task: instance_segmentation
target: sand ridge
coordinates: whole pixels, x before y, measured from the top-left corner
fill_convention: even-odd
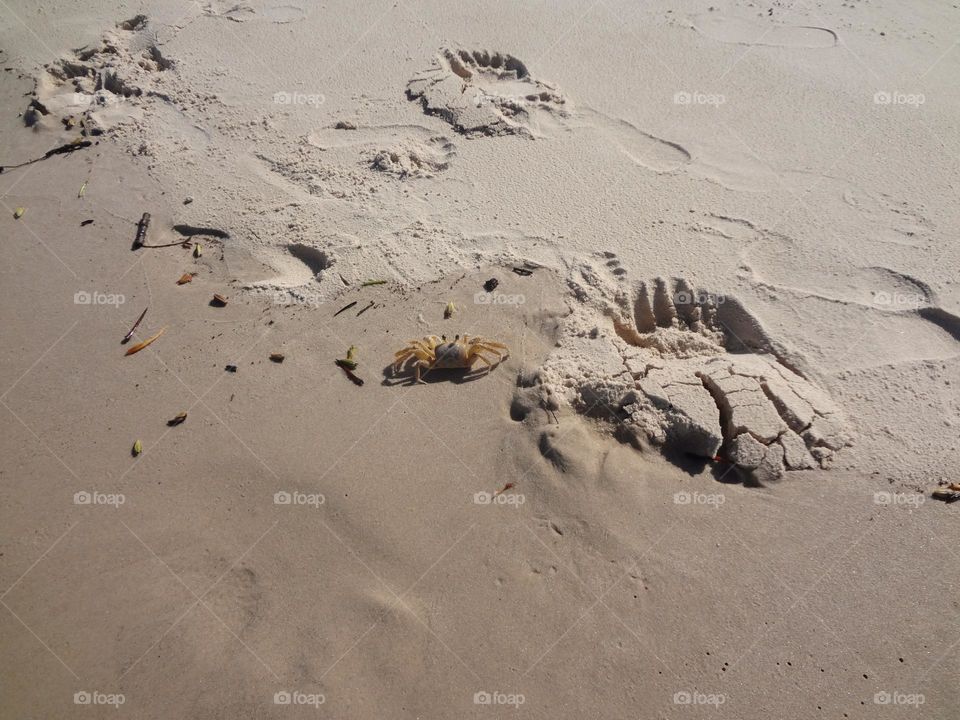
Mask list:
[[[6,710],[20,716],[261,717],[430,718],[553,717],[951,718],[957,705],[954,589],[957,505],[934,501],[930,490],[957,480],[960,369],[953,139],[956,9],[924,0],[908,5],[847,2],[842,7],[605,3],[467,5],[245,2],[145,3],[139,20],[104,1],[42,0],[29,12],[0,10],[0,95],[15,112],[0,118],[3,163],[36,157],[79,136],[94,140],[86,149],[0,172],[3,312],[0,482],[0,639]],[[393,370],[394,353],[416,337],[488,336],[511,351],[491,372],[435,371],[417,386],[409,367]],[[167,328],[151,347],[128,359],[118,341],[147,306],[138,340]],[[144,210],[159,249],[129,249]],[[75,702],[89,692],[126,697],[120,711]],[[333,363],[355,347],[361,387]],[[91,294],[126,300],[115,307],[75,302]],[[92,492],[124,504],[75,503]]]

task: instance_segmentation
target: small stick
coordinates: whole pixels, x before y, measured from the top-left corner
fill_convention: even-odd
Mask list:
[[[362,386],[364,382],[361,378],[357,377],[345,364],[343,360],[335,360],[335,364],[342,369],[349,379],[353,382],[358,386]]]
[[[362,283],[361,287],[365,287],[385,284],[388,282],[385,280],[369,280],[363,283]]]
[[[339,310],[334,314],[334,318],[335,317],[346,310],[349,309],[357,304],[357,301],[353,301]]]
[[[147,307],[143,312],[136,321],[130,330],[125,336],[121,342],[121,344],[126,344],[132,337],[137,328],[140,324],[147,312]]]
[[[80,149],[90,147],[93,143],[88,140],[76,140],[76,141],[63,145],[48,151],[41,157],[35,158],[18,164],[12,165],[0,166],[0,174],[6,169],[15,169],[27,166],[40,161],[48,159],[56,155],[70,153]]]
[[[357,313],[357,318],[369,309],[374,306],[375,303],[372,300],[367,306],[362,309]]]
[[[183,240],[170,243],[157,245],[142,245],[139,247],[150,248],[163,248],[177,246],[182,246],[189,249],[190,245],[189,246],[190,240]]]
[[[144,242],[150,220],[150,213],[144,212],[138,224],[137,232],[134,243],[135,248],[144,246]]]

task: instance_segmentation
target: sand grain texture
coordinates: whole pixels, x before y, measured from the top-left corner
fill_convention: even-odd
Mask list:
[[[0,254],[4,300],[0,305],[0,665],[3,717],[480,718],[496,717],[951,718],[960,704],[957,606],[958,505],[932,501],[930,490],[956,480],[960,404],[956,95],[958,10],[942,3],[848,3],[835,7],[557,2],[549,4],[148,2],[136,7],[44,0],[0,5]],[[429,371],[422,386],[390,368],[395,352],[417,337],[482,335],[511,349],[494,369]],[[14,168],[81,137],[93,145]],[[151,213],[146,248],[132,248],[142,213]],[[336,363],[355,347],[357,385]],[[124,351],[164,329],[162,337],[133,356]],[[119,342],[148,308],[129,345]]]

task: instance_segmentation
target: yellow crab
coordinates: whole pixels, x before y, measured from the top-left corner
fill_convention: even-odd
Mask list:
[[[421,369],[448,368],[471,368],[478,359],[487,366],[488,372],[494,366],[510,355],[506,345],[479,337],[462,336],[456,335],[453,341],[447,341],[446,336],[439,337],[432,335],[418,340],[409,340],[407,346],[395,353],[394,372],[398,371],[409,358],[416,358],[413,364],[416,382],[426,384],[421,378]],[[497,357],[493,363],[482,352],[487,352]]]

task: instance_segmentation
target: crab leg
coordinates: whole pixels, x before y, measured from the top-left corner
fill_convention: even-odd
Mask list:
[[[485,344],[476,344],[472,347],[474,352],[479,352],[481,351],[490,353],[497,357],[497,362],[501,362],[504,358],[510,356],[508,351],[501,352],[500,350],[490,347]]]
[[[394,369],[397,370],[411,357],[415,357],[419,360],[429,363],[431,359],[432,355],[426,351],[415,348],[405,348],[405,349],[396,353],[396,359],[394,365]]]
[[[471,368],[474,361],[479,360],[484,363],[487,367],[487,371],[488,373],[493,366],[489,360],[488,360],[478,352],[474,351],[470,358],[470,362]]]
[[[414,363],[415,375],[415,382],[421,384],[427,384],[421,377],[421,367],[426,368],[428,371],[430,368],[430,364],[423,360],[419,360]]]

